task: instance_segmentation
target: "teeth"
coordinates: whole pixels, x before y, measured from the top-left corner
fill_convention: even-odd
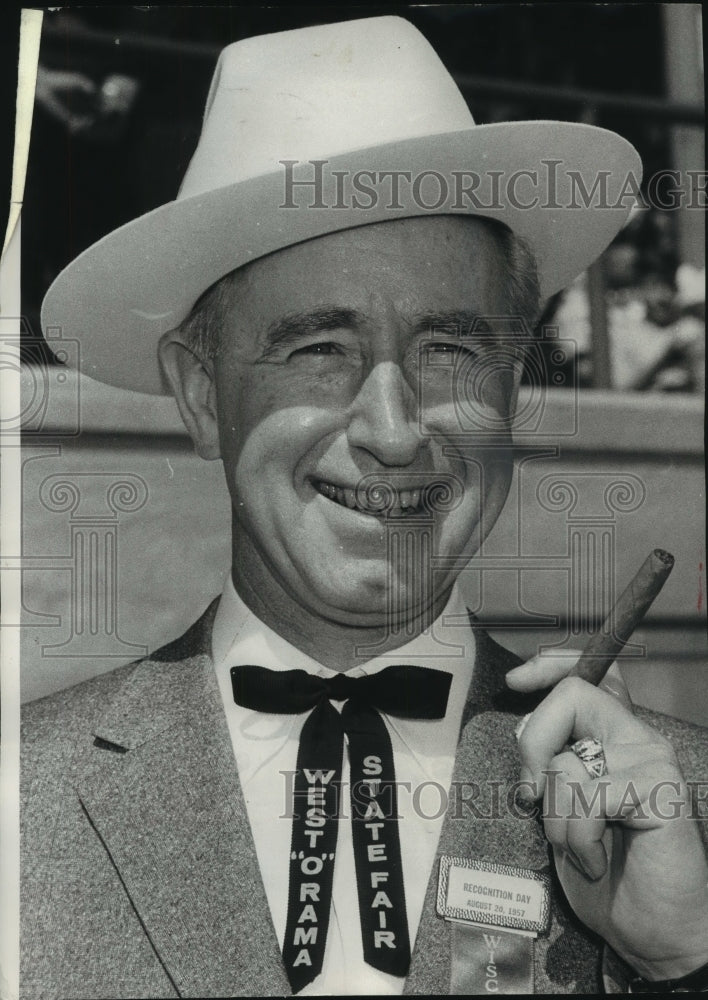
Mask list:
[[[338,487],[320,480],[317,484],[317,489],[321,494],[347,508],[352,509],[375,516],[386,516],[400,517],[419,508],[422,489],[406,490],[398,491],[395,503],[386,511],[372,509],[365,504],[358,502],[355,489]]]

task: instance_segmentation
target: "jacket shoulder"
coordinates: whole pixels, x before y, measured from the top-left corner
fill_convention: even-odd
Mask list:
[[[177,664],[210,649],[211,628],[218,603],[218,599],[211,604],[200,618],[188,628],[184,634],[147,656],[23,705],[21,712],[22,775],[27,777],[35,757],[35,749],[44,748],[39,755],[45,765],[48,754],[53,757],[55,766],[91,734],[110,705],[136,670],[152,663]]]

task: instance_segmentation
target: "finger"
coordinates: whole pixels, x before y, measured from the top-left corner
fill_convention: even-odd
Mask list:
[[[566,677],[581,655],[581,650],[565,650],[561,653],[545,654],[539,654],[520,666],[514,668],[506,674],[506,683],[513,690],[520,692],[530,692],[551,687]]]
[[[606,873],[608,861],[603,841],[606,829],[605,788],[604,780],[595,781],[591,780],[581,760],[573,753],[568,751],[557,756],[551,761],[544,799],[544,822],[554,825],[554,837],[560,837],[559,848],[568,852],[577,868],[592,882],[600,878]]]
[[[83,74],[70,71],[57,71],[50,79],[53,88],[58,91],[68,92],[81,90],[88,95],[97,94],[97,86],[93,81]]]
[[[509,688],[522,693],[526,693],[551,687],[567,676],[582,654],[580,650],[569,649],[559,653],[550,653],[540,654],[508,672],[506,676],[506,682]],[[615,697],[630,710],[632,706],[631,697],[617,664],[613,662],[599,686]]]
[[[599,686],[600,688],[619,700],[629,711],[634,711],[633,705],[630,694],[617,663],[613,663],[610,667]]]
[[[71,82],[72,87],[80,90],[89,95],[97,94],[98,89],[94,82],[82,74],[73,74],[73,78]]]
[[[536,782],[540,797],[545,787],[545,772],[554,756],[562,751],[566,744],[584,736],[593,736],[601,740],[605,746],[613,741],[651,744],[657,735],[632,715],[618,699],[582,680],[571,677],[559,682],[530,716],[519,738],[519,748],[522,761],[521,779],[525,781]]]
[[[571,650],[563,657],[556,655],[552,657],[541,654],[507,673],[506,678],[509,687],[520,692],[528,692],[553,686],[556,682],[565,677],[574,665],[575,661],[580,655],[579,651]],[[599,686],[621,702],[632,713],[634,709],[629,692],[617,664],[613,662]],[[515,731],[518,741],[531,713],[529,713],[520,722]]]
[[[49,90],[42,95],[42,101],[44,108],[58,120],[64,123],[68,122],[70,114],[64,104],[57,99],[52,91]]]

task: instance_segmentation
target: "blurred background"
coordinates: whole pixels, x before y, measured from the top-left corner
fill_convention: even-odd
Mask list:
[[[703,392],[705,363],[702,330],[705,304],[703,213],[697,207],[663,210],[656,205],[676,203],[674,176],[652,185],[659,172],[678,171],[685,184],[689,170],[703,171],[703,75],[700,4],[577,4],[557,5],[443,5],[404,8],[407,16],[428,37],[459,84],[478,123],[554,117],[599,125],[619,132],[636,146],[644,162],[643,196],[652,206],[638,213],[597,264],[569,290],[550,301],[542,321],[556,323],[578,342],[578,351],[567,363],[577,385],[646,391]],[[63,266],[105,233],[174,197],[198,138],[204,103],[217,54],[223,45],[249,35],[400,10],[402,5],[315,6],[177,7],[66,9],[45,12],[37,98],[24,210],[23,291],[27,324],[24,352],[28,360],[52,359],[42,342],[38,319],[42,294]]]
[[[22,676],[25,697],[33,697],[116,665],[176,635],[220,589],[228,564],[229,511],[218,465],[196,461],[170,400],[155,401],[78,379],[68,367],[76,346],[41,336],[38,314],[44,292],[58,272],[82,250],[119,225],[173,198],[197,142],[206,95],[218,53],[225,44],[253,34],[392,12],[406,16],[427,36],[458,83],[478,123],[556,117],[611,128],[634,143],[644,161],[643,207],[594,266],[548,303],[540,323],[568,346],[560,353],[552,338],[538,348],[547,354],[527,372],[526,401],[547,385],[542,425],[520,443],[517,479],[505,516],[463,579],[470,606],[511,646],[527,656],[543,645],[577,645],[600,624],[604,608],[655,544],[675,551],[678,566],[623,666],[636,700],[707,723],[703,422],[705,308],[703,70],[700,4],[569,4],[380,5],[69,8],[45,11],[22,225],[22,326],[25,522],[23,527],[25,656]],[[579,498],[564,508],[542,500],[551,475],[569,484]],[[116,511],[105,501],[110,477],[135,495]],[[53,486],[68,475],[79,493],[75,505],[58,504]]]

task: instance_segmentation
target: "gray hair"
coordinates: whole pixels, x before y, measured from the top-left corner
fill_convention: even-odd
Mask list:
[[[509,305],[509,316],[524,318],[529,330],[533,330],[541,310],[539,283],[535,258],[526,241],[501,223],[481,217],[472,217],[483,223],[495,234],[506,268],[506,278],[505,298]],[[204,359],[213,359],[218,352],[220,337],[233,301],[233,292],[238,278],[251,264],[246,265],[229,273],[210,286],[200,297],[185,320],[180,324],[179,329],[186,342],[194,352]]]

